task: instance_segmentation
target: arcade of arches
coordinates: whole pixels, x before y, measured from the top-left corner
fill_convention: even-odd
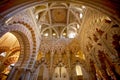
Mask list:
[[[119,8],[120,2],[119,0],[80,0],[82,1],[76,0],[65,0],[67,1],[59,0],[42,0],[44,1],[36,0],[2,0],[0,3],[0,80],[120,80],[120,16],[120,12]]]

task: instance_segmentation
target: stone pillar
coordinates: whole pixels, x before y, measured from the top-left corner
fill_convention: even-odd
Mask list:
[[[21,75],[24,71],[24,68],[18,68],[18,67],[14,69],[13,70],[10,75],[8,79],[6,80],[18,80],[23,76]]]
[[[71,74],[72,76],[71,71],[71,65],[70,60],[71,62],[70,58],[70,54],[68,49],[67,48],[66,53],[68,61],[68,67],[69,79],[73,78],[72,77]]]
[[[26,69],[25,73],[24,76],[25,74],[24,78],[21,79],[23,80],[30,80],[30,77],[31,73],[30,69]]]
[[[69,69],[71,67],[70,64],[70,55],[69,50],[66,50],[66,52],[68,59]]]
[[[18,68],[14,67],[13,68],[10,72],[8,77],[7,80],[11,80],[12,77],[17,69]]]
[[[16,71],[12,80],[17,80],[22,79],[23,75],[22,75],[24,72],[24,68],[18,68],[18,70]]]
[[[62,53],[61,48],[58,53],[58,60],[61,61],[62,61]]]
[[[50,58],[51,58],[50,65],[50,72],[51,72],[53,64],[53,61],[54,51],[52,50]]]
[[[37,80],[39,74],[40,68],[39,64],[38,67],[34,67],[33,71],[32,69],[31,72],[29,80]]]

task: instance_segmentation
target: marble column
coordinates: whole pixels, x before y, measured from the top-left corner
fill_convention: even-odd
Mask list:
[[[24,74],[25,75],[23,79],[22,77],[22,80],[30,80],[31,70],[30,69],[26,69],[26,72],[25,70]]]
[[[53,61],[54,51],[52,50],[50,58],[51,58],[50,65],[50,72],[51,72],[53,64]]]
[[[10,72],[8,77],[7,80],[11,80],[12,76],[13,75],[14,75],[17,70],[16,66],[15,68],[14,66],[13,68]]]
[[[12,71],[8,79],[6,80],[18,80],[22,78],[22,73],[24,73],[24,68],[21,68],[17,67],[16,69],[15,67],[15,71],[13,68],[13,73]]]

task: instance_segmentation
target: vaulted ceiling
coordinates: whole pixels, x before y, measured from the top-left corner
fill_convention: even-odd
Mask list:
[[[117,21],[114,21],[113,16],[109,16],[112,14],[107,15],[103,13],[108,13],[104,11],[103,12],[99,12],[103,10],[102,9],[96,8],[94,9],[89,6],[81,4],[78,4],[70,2],[49,2],[47,3],[43,3],[35,5],[20,12],[16,14],[7,20],[5,20],[5,26],[9,27],[9,26],[17,24],[24,26],[24,29],[21,30],[25,32],[25,35],[29,36],[30,41],[30,45],[34,45],[35,47],[31,47],[35,50],[36,48],[36,51],[31,51],[31,55],[33,53],[35,53],[31,56],[35,58],[37,54],[37,56],[36,65],[42,63],[42,58],[46,58],[46,60],[45,64],[49,67],[51,66],[51,56],[54,55],[53,58],[53,62],[52,66],[56,66],[60,63],[58,62],[62,62],[67,65],[66,66],[68,69],[69,65],[73,66],[75,62],[80,61],[80,63],[86,70],[90,69],[85,66],[91,60],[93,60],[94,64],[97,65],[97,60],[105,54],[105,57],[110,61],[110,65],[119,67],[118,66],[119,60],[120,54],[119,56],[120,50],[120,26],[117,22]],[[17,38],[10,33],[6,33],[0,40],[0,51],[3,52],[2,50],[8,51],[9,55],[7,56],[10,57],[6,60],[5,64],[9,64],[14,63],[16,62],[20,53],[20,47],[22,48],[17,39]],[[32,60],[36,60],[32,58],[31,59],[30,65],[34,65],[33,64]],[[16,29],[14,30],[21,29],[16,27],[19,27],[17,26],[12,26]],[[70,63],[66,60],[70,59],[72,63]],[[0,58],[3,59],[3,54]],[[30,33],[32,35],[26,35]],[[17,52],[15,52],[11,50],[15,50]],[[117,70],[119,74],[120,71],[118,70]],[[118,19],[118,15],[116,19],[117,20]]]
[[[42,36],[46,36],[47,38],[47,36],[52,37],[60,38],[62,37],[69,38],[73,37],[72,38],[76,37],[74,36],[77,35],[78,31],[80,28],[82,20],[85,10],[85,6],[83,5],[79,5],[68,3],[58,3],[54,2],[56,3],[49,3],[35,6],[34,8],[33,6],[33,10],[35,14],[38,25],[39,29],[40,27],[40,31],[42,35]]]

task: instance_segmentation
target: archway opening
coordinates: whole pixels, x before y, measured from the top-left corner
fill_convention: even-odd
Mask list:
[[[20,53],[20,45],[18,40],[12,33],[8,32],[7,33],[3,35],[0,39],[0,76],[1,74],[0,79],[3,80],[4,79],[5,80],[8,76],[10,72],[10,71],[14,66],[18,60]]]

